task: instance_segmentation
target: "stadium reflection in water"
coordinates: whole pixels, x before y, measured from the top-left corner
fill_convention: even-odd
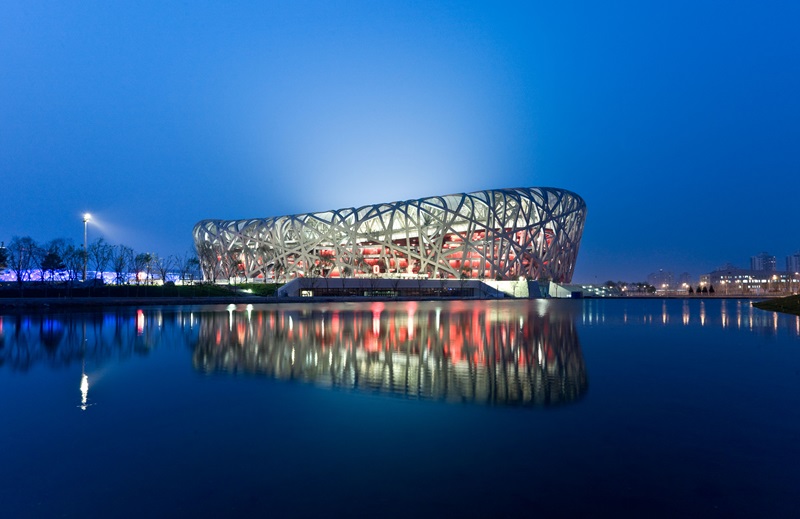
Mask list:
[[[200,318],[198,343],[193,355],[195,367],[204,371],[257,374],[285,380],[299,380],[320,386],[413,398],[511,406],[543,406],[561,404],[579,399],[587,390],[587,374],[570,305],[559,307],[543,302],[411,302],[316,305],[286,305],[260,310],[230,306],[227,313],[203,313]]]
[[[421,399],[517,406],[543,406],[575,401],[587,391],[587,374],[575,326],[577,306],[540,301],[452,301],[448,302],[409,302],[272,305],[256,308],[243,305],[225,307],[119,308],[109,311],[82,313],[58,313],[38,312],[0,316],[0,366],[25,373],[39,363],[55,367],[77,365],[76,390],[80,385],[81,409],[93,404],[87,393],[95,370],[109,362],[117,362],[161,348],[189,348],[196,368],[205,372],[241,373],[308,382],[319,386]]]

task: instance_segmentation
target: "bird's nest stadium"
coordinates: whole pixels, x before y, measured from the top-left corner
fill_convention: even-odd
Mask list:
[[[524,278],[532,280],[547,279],[564,283],[571,282],[586,216],[586,204],[578,194],[558,188],[513,188],[480,191],[297,215],[239,220],[203,220],[194,225],[193,236],[204,278],[209,281],[237,280],[282,282],[301,277],[348,278],[417,278],[510,280]]]

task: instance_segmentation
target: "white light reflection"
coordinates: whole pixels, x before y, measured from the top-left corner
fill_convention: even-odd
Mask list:
[[[227,308],[229,315],[229,331],[232,331],[233,311],[235,310],[235,305],[230,303],[227,307]]]
[[[88,406],[87,401],[88,403],[88,394],[89,386],[88,377],[86,373],[82,373],[82,376],[80,385],[81,399],[81,403],[80,408],[85,411]]]
[[[548,302],[544,299],[539,299],[536,304],[537,308],[537,313],[540,317],[544,317],[547,313],[548,309]]]
[[[722,328],[726,328],[728,325],[728,321],[727,308],[726,306],[727,302],[726,300],[722,300],[720,308],[721,308],[721,312]]]
[[[372,317],[372,330],[374,335],[380,335],[380,316],[381,312],[378,310],[373,310]]]
[[[741,301],[737,301],[736,316],[737,314],[737,329],[741,329],[741,308],[742,304]]]
[[[414,316],[416,313],[417,306],[413,301],[407,305],[408,311],[408,323],[407,321],[408,336],[409,340],[414,339]]]

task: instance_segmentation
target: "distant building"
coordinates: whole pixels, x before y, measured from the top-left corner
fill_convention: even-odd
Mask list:
[[[648,275],[647,280],[648,284],[654,286],[656,289],[657,293],[665,292],[674,288],[674,277],[672,272],[661,269],[659,271]]]
[[[775,272],[776,268],[776,257],[767,253],[768,252],[763,252],[755,256],[751,257],[751,270],[754,271]]]
[[[720,269],[700,276],[700,285],[704,287],[713,286],[717,294],[721,295],[730,294],[728,295],[743,294],[758,295],[773,292],[783,293],[796,291],[800,283],[800,277],[793,272],[783,272],[759,270],[750,270],[731,267],[733,268]]]
[[[800,251],[786,257],[786,271],[792,273],[800,273]]]

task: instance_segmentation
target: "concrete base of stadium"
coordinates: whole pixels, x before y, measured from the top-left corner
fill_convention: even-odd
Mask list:
[[[349,297],[382,298],[393,297],[426,299],[427,298],[469,298],[484,299],[501,298],[537,298],[544,297],[539,282],[523,280],[509,281],[442,279],[367,278],[330,279],[326,278],[297,278],[278,289],[278,297]]]

